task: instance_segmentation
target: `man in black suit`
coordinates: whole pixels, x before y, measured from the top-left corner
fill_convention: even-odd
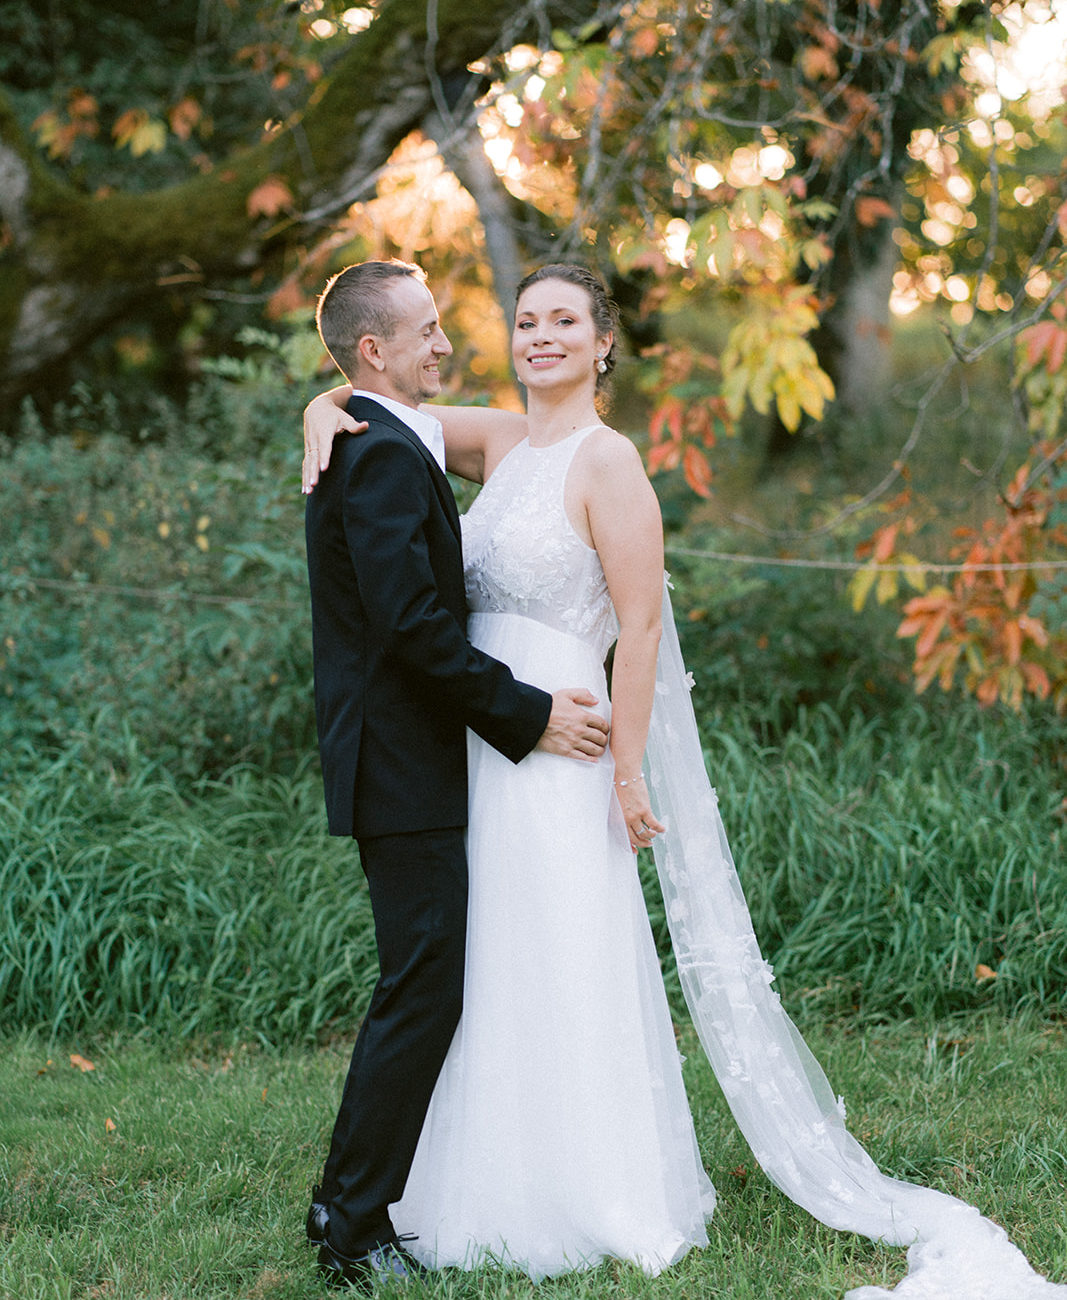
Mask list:
[[[439,361],[452,352],[420,268],[397,262],[370,262],[348,268],[330,281],[319,303],[318,328],[332,356],[355,390],[347,409],[367,430],[338,438],[329,468],[307,501],[306,534],[313,626],[316,715],[330,833],[356,837],[374,914],[381,973],[354,1050],[322,1180],[308,1216],[308,1237],[320,1243],[319,1267],[327,1283],[367,1288],[379,1276],[406,1276],[418,1268],[397,1241],[387,1208],[401,1196],[432,1091],[461,1011],[467,890],[464,830],[467,819],[466,727],[517,763],[535,747],[587,760],[604,751],[607,724],[588,709],[597,702],[585,691],[546,692],[516,681],[507,667],[469,645],[458,512],[445,476],[439,423],[417,407],[440,393]]]

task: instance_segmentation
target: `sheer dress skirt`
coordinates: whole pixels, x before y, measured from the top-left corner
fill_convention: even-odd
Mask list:
[[[464,1012],[430,1107],[403,1199],[392,1214],[398,1232],[419,1234],[411,1250],[426,1265],[471,1267],[493,1260],[538,1278],[620,1257],[654,1274],[706,1240],[705,1221],[714,1207],[714,1190],[701,1167],[673,1029],[635,863],[613,795],[610,757],[595,764],[534,752],[516,766],[471,734],[469,862],[471,879]],[[519,614],[473,614],[470,639],[480,648],[509,664],[517,677],[549,690],[586,685],[609,713],[603,667],[585,642]]]

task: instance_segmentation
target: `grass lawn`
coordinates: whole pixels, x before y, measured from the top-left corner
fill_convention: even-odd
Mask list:
[[[25,1300],[303,1300],[330,1294],[315,1278],[312,1252],[301,1242],[308,1187],[320,1168],[350,1044],[274,1053],[254,1046],[205,1050],[129,1037],[56,1045],[26,1035],[4,1041],[0,1066],[0,1295]],[[886,1171],[961,1195],[1002,1224],[1042,1273],[1067,1281],[1067,1025],[983,1014],[925,1026],[910,1022],[858,1028],[844,1021],[809,1032],[809,1040],[849,1107],[849,1125]],[[621,1264],[540,1284],[500,1272],[448,1273],[403,1289],[412,1300],[619,1296],[748,1300],[816,1300],[865,1283],[891,1284],[903,1274],[904,1253],[825,1229],[772,1188],[755,1167],[695,1043],[688,1044],[687,1077],[704,1159],[721,1197],[707,1247],[655,1280]]]

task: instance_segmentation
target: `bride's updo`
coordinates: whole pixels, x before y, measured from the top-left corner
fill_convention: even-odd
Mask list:
[[[604,356],[605,370],[596,374],[597,393],[606,396],[610,382],[610,376],[616,365],[616,341],[619,331],[619,313],[605,286],[598,275],[581,265],[565,263],[554,263],[542,266],[525,276],[517,287],[515,307],[527,288],[539,282],[547,280],[559,280],[583,289],[589,298],[593,324],[598,336],[612,334],[612,344]]]

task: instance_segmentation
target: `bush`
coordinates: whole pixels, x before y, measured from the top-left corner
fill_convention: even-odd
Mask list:
[[[746,567],[667,553],[674,589],[673,602],[683,655],[695,678],[694,704],[704,726],[716,726],[741,710],[756,733],[765,741],[779,740],[795,725],[802,709],[839,700],[847,691],[849,708],[876,717],[909,705],[913,698],[908,649],[894,637],[896,621],[889,609],[873,606],[858,617],[848,606],[846,573],[755,565]],[[689,543],[693,550],[701,550],[700,540]]]
[[[25,411],[16,437],[0,444],[0,546],[6,556],[0,610],[4,630],[0,658],[7,707],[0,722],[0,741],[27,736],[41,753],[58,755],[76,740],[85,761],[105,765],[123,762],[122,731],[135,733],[142,748],[178,775],[217,774],[238,762],[254,760],[272,770],[287,770],[314,749],[310,637],[299,487],[299,426],[305,391],[276,384],[259,392],[208,379],[184,413],[161,401],[135,437],[114,428],[114,404],[77,391],[70,406],[53,410],[54,424],[70,432],[46,438],[32,408]]]

